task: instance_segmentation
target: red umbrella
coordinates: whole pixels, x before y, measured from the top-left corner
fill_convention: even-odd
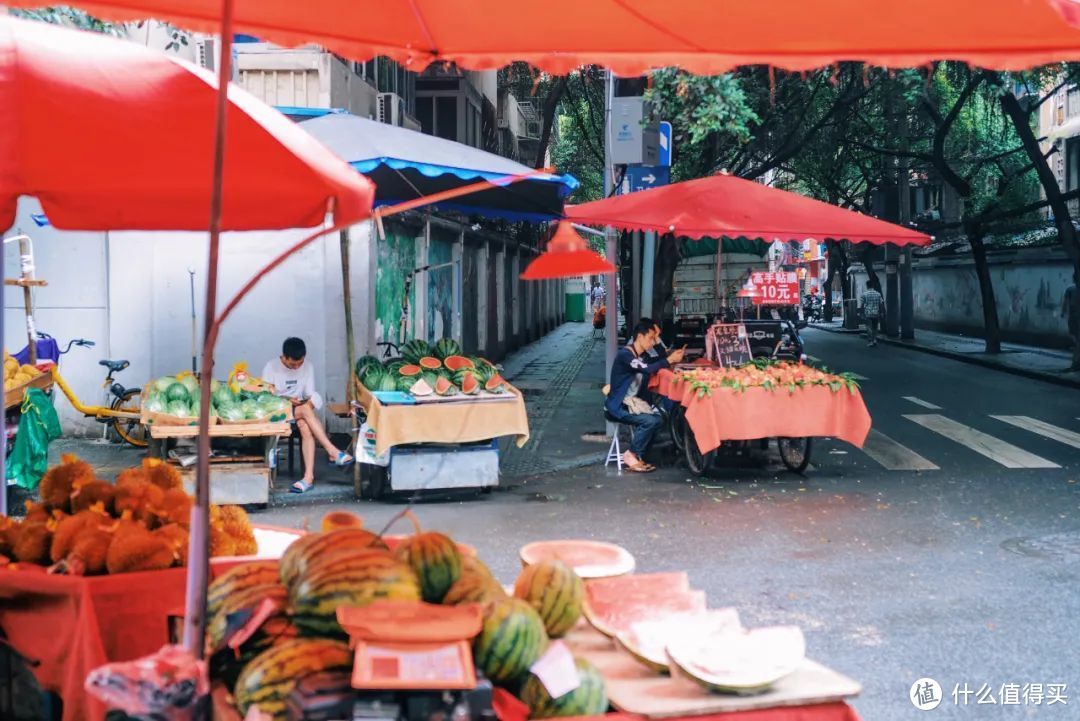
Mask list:
[[[559,223],[555,233],[542,254],[532,261],[525,271],[520,274],[520,278],[527,280],[535,280],[574,277],[615,272],[615,267],[588,246],[587,242],[575,231],[570,223],[564,221]]]
[[[0,106],[5,110],[0,130],[0,227],[11,227],[19,195],[37,196],[54,227],[84,230],[205,230],[209,229],[216,93],[213,76],[201,69],[135,43],[2,15],[0,19]],[[374,186],[292,122],[238,87],[229,87],[221,229],[226,230],[274,229],[313,226],[323,223],[329,209],[337,222],[356,221],[370,214]]]
[[[518,59],[560,75],[588,63],[602,64],[622,75],[635,75],[650,68],[675,65],[699,74],[714,74],[747,64],[767,64],[800,71],[844,61],[862,61],[881,66],[917,66],[933,60],[956,59],[984,67],[1019,69],[1056,61],[1080,59],[1080,31],[1063,20],[1057,9],[1075,11],[1073,0],[912,0],[886,2],[871,0],[771,0],[756,3],[743,0],[517,0],[306,0],[235,0],[235,28],[263,39],[287,45],[312,42],[349,57],[363,59],[382,54],[419,71],[433,61],[447,60],[472,69],[498,68]],[[215,33],[221,30],[222,0],[77,0],[74,4],[102,18],[132,20],[153,17],[189,29]],[[7,4],[28,7],[43,5],[42,0],[14,0]]]
[[[777,238],[784,240],[810,237],[866,241],[874,244],[927,245],[932,238],[923,233],[793,193],[727,174],[723,174],[567,207],[566,218],[578,223],[601,226],[612,226],[629,230],[651,230],[696,239],[704,237],[750,237],[770,242]]]

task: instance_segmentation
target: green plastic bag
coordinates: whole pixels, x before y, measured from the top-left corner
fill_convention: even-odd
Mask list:
[[[48,396],[41,389],[32,388],[27,391],[22,407],[15,444],[7,464],[7,477],[16,481],[17,485],[28,490],[36,489],[48,466],[48,444],[61,436],[62,431],[57,414]]]

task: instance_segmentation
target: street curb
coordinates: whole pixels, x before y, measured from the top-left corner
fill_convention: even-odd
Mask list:
[[[810,323],[808,327],[827,332],[839,334],[858,334],[863,331],[860,329],[847,329],[842,327],[836,328],[838,327],[827,326]]]

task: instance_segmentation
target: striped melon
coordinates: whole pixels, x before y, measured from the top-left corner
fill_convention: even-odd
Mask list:
[[[475,637],[473,645],[473,658],[476,665],[493,684],[500,685],[511,685],[520,680],[546,648],[547,638],[542,621],[536,611],[527,603],[519,599],[508,598],[490,602],[485,608],[485,617],[481,632]]]
[[[463,571],[461,576],[450,588],[441,600],[443,605],[457,605],[467,603],[484,603],[508,597],[502,587],[492,578],[476,571]]]
[[[247,587],[279,582],[278,560],[265,560],[252,562],[236,565],[213,580],[208,587],[207,600],[207,618],[211,618],[215,615],[223,600],[235,592]]]
[[[581,615],[585,590],[583,581],[570,566],[556,559],[549,559],[526,567],[518,577],[514,590],[514,596],[524,600],[536,609],[544,623],[546,631],[550,637],[560,637],[569,631],[577,622]]]
[[[279,563],[280,580],[288,589],[312,560],[337,548],[350,548],[354,549],[377,548],[386,549],[386,545],[375,533],[361,528],[348,528],[326,533],[310,533],[294,541],[285,551]]]
[[[229,615],[242,611],[253,611],[263,600],[268,598],[274,600],[281,608],[285,608],[287,596],[285,588],[275,580],[271,583],[248,586],[238,590],[223,599],[212,616],[208,616],[206,631],[206,644],[208,649],[217,649],[223,642],[228,629]]]
[[[236,683],[234,695],[241,714],[246,714],[253,705],[276,721],[286,720],[286,699],[298,682],[309,675],[327,670],[352,670],[353,654],[346,643],[331,640],[298,638],[276,644],[254,658],[242,671]]]
[[[346,634],[337,621],[336,613],[338,606],[363,606],[381,599],[412,601],[420,601],[420,587],[413,570],[406,564],[387,554],[371,551],[354,556],[343,556],[319,565],[299,578],[290,593],[293,620],[303,635],[345,638]]]
[[[442,338],[435,343],[432,347],[432,353],[440,360],[445,360],[449,357],[460,356],[461,348],[457,341],[451,338]]]
[[[431,348],[423,339],[412,339],[401,346],[401,357],[408,363],[413,364],[417,364],[421,358],[431,355]]]
[[[520,698],[530,708],[530,719],[577,716],[597,716],[607,712],[608,702],[602,677],[597,669],[587,659],[575,658],[579,681],[579,687],[555,699],[551,697],[542,681],[533,674],[529,674],[522,687]]]
[[[433,532],[421,532],[407,538],[395,548],[394,554],[413,568],[419,580],[423,600],[432,603],[439,603],[453,584],[461,575],[461,554],[454,541],[444,534]]]
[[[250,637],[235,650],[227,647],[211,657],[209,664],[212,681],[221,681],[229,689],[234,688],[240,673],[257,655],[277,644],[297,637],[299,632],[283,610],[268,617]]]

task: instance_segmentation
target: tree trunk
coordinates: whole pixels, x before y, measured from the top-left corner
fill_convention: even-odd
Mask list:
[[[824,319],[826,323],[831,323],[833,319],[832,296],[832,287],[839,263],[839,255],[836,249],[838,242],[831,240],[826,241],[828,250],[827,271],[827,277],[824,285],[823,296],[824,308],[823,306]]]
[[[1050,206],[1060,242],[1073,264],[1073,282],[1080,288],[1080,240],[1073,225],[1067,201],[1063,197],[1056,178],[1032,130],[1029,115],[1020,105],[1016,97],[1011,92],[1000,96],[1000,102],[1004,111],[1011,119],[1028,157],[1035,169],[1045,195]],[[1080,370],[1080,332],[1073,335],[1073,356],[1069,370]],[[1080,318],[1080,292],[1073,292],[1073,318]]]
[[[681,259],[680,242],[673,236],[668,234],[659,237],[657,252],[654,268],[653,293],[653,307],[654,319],[661,323],[663,327],[674,318],[674,277],[675,271]]]
[[[996,354],[1001,352],[1001,335],[994,290],[988,264],[986,251],[983,241],[985,231],[980,225],[970,224],[965,229],[971,249],[979,284],[984,321],[985,343],[985,353]]]
[[[558,81],[545,98],[542,110],[542,127],[536,156],[533,164],[533,168],[542,168],[546,166],[546,158],[556,111],[568,84],[569,75],[563,75]]]

